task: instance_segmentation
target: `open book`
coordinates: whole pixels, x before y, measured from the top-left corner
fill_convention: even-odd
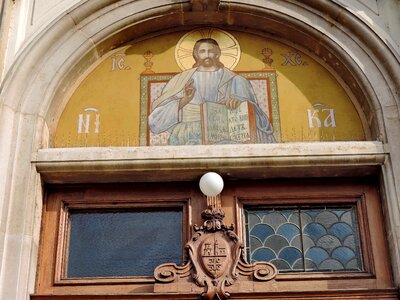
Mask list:
[[[246,101],[240,104],[238,108],[232,110],[227,108],[224,104],[209,102],[201,105],[201,115],[203,138],[203,144],[218,144],[249,143],[256,143],[256,128],[254,114],[254,108],[252,104]]]

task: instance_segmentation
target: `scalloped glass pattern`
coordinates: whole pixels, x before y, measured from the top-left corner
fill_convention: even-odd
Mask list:
[[[356,206],[336,207],[326,207],[308,208],[250,208],[245,209],[247,252],[249,262],[266,261],[273,263],[280,272],[306,272],[363,271],[357,221]]]

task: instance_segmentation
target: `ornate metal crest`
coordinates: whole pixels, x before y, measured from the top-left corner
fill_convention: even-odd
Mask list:
[[[251,264],[247,263],[244,257],[244,246],[239,240],[238,236],[234,233],[232,225],[228,227],[223,223],[224,213],[220,208],[220,205],[209,205],[208,209],[202,212],[202,216],[205,221],[202,227],[193,226],[195,233],[190,241],[185,246],[188,256],[188,262],[182,266],[178,266],[175,264],[162,264],[155,269],[154,274],[156,281],[155,292],[190,292],[198,290],[201,294],[202,299],[212,300],[217,299],[222,300],[230,298],[230,294],[225,290],[239,280],[249,281],[253,280],[260,281],[267,281],[273,279],[277,273],[275,266],[270,263],[264,262],[259,262]],[[200,288],[192,287],[195,283]],[[215,198],[211,203],[216,203]]]

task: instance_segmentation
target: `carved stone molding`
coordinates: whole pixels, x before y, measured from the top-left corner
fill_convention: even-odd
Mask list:
[[[155,292],[197,292],[201,293],[201,298],[209,300],[220,299],[220,300],[229,299],[230,295],[226,288],[233,285],[237,280],[246,281],[267,281],[273,279],[277,273],[275,266],[270,263],[264,262],[258,262],[251,264],[247,263],[244,256],[244,246],[241,242],[236,234],[233,230],[233,226],[226,226],[223,222],[224,213],[221,209],[209,208],[202,212],[203,219],[205,220],[202,227],[194,226],[195,233],[185,247],[188,257],[188,262],[182,266],[178,266],[175,264],[162,264],[155,269],[154,274],[157,283],[155,285]]]

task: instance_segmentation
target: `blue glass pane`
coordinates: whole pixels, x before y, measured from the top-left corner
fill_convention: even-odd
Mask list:
[[[256,224],[258,225],[254,226],[252,230],[250,231],[250,235],[255,237],[259,239],[262,243],[264,242],[266,238],[273,234],[274,234],[274,230],[268,225],[264,224]]]
[[[283,249],[282,249],[278,256],[279,258],[284,260],[287,261],[289,265],[293,265],[295,261],[302,257],[302,253],[297,249],[292,247],[287,247]]]
[[[321,224],[315,223],[310,223],[303,229],[303,233],[307,235],[313,239],[315,241],[316,241],[321,237],[327,233],[325,227],[324,228]]]
[[[323,261],[329,258],[329,255],[327,251],[319,247],[312,247],[306,252],[305,257],[309,259],[311,261],[318,265]]]
[[[332,234],[336,236],[340,239],[342,240],[353,233],[353,229],[348,224],[340,222],[333,225],[332,226],[328,231]]]
[[[252,261],[270,261],[276,258],[276,254],[271,249],[265,248],[258,248],[252,255]]]
[[[351,260],[355,258],[355,254],[350,248],[346,247],[340,247],[334,250],[333,251],[331,256],[336,259],[344,265],[350,261]]]
[[[296,225],[288,223],[284,224],[282,224],[282,225],[278,227],[277,233],[285,237],[289,242],[290,243],[294,237],[300,234],[300,230]]]
[[[70,213],[70,228],[69,247],[67,270],[67,277],[99,277],[122,276],[151,276],[155,267],[163,263],[169,262],[182,263],[182,211],[167,210],[162,211],[104,212],[100,213],[96,212],[90,213],[74,212]]]

